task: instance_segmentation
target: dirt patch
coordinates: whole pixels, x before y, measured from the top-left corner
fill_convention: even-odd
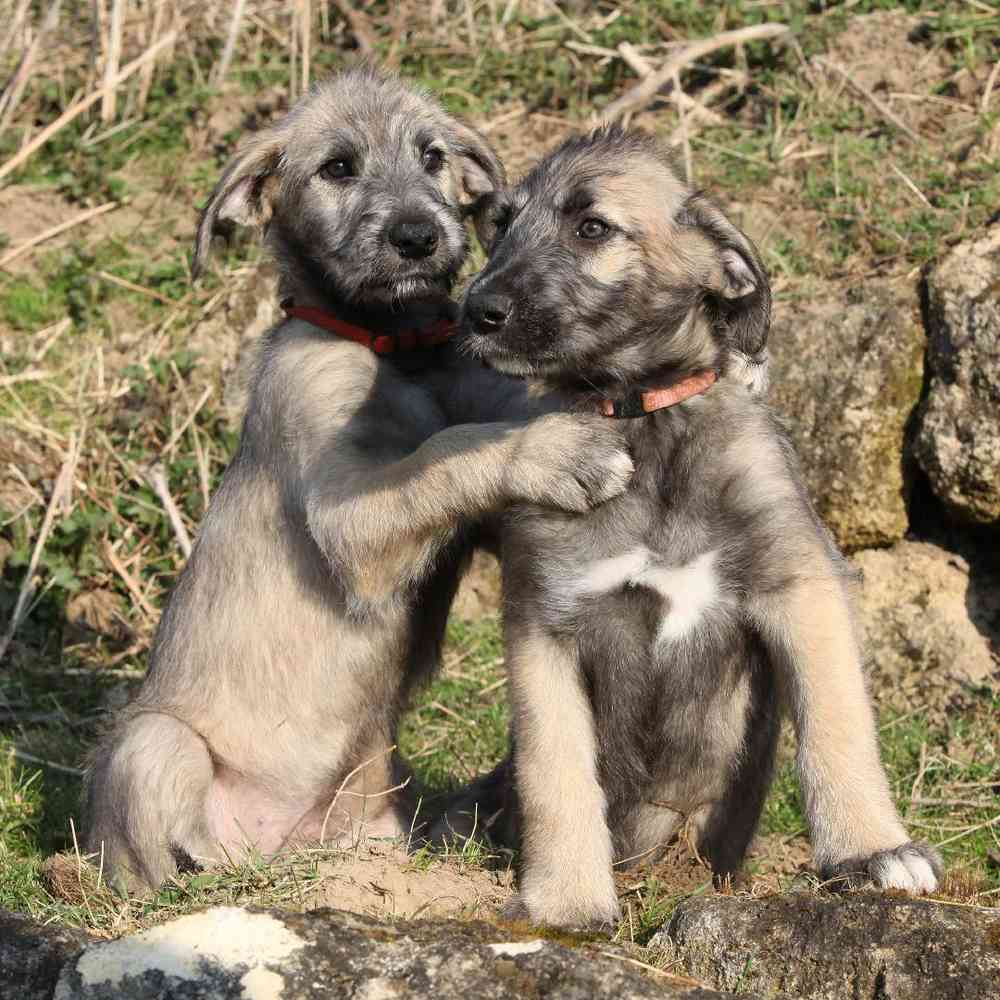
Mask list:
[[[943,124],[945,131],[957,123],[942,120],[956,114],[967,115],[969,110],[926,99],[948,74],[947,60],[941,49],[931,47],[925,39],[926,25],[920,17],[896,11],[875,13],[853,17],[846,28],[831,44],[827,58],[848,71],[853,82],[883,100],[887,100],[896,115],[917,130],[933,123]]]
[[[80,206],[73,205],[50,188],[27,185],[18,185],[0,190],[0,219],[4,219],[0,229],[10,242],[14,246],[68,220],[81,211]],[[19,264],[15,260],[6,269],[17,274]]]
[[[498,613],[501,607],[501,591],[500,568],[497,558],[489,552],[479,550],[474,555],[470,566],[462,580],[452,607],[452,614],[465,621],[473,621],[485,616]]]
[[[15,185],[0,189],[0,231],[7,240],[9,247],[14,247],[46,230],[66,222],[82,210],[79,206],[72,205],[52,189],[42,186]],[[31,255],[27,254],[4,267],[9,273],[19,274],[31,269]]]
[[[428,867],[415,864],[402,847],[373,843],[334,862],[323,862],[318,867],[319,879],[314,889],[306,893],[304,903],[307,910],[327,906],[380,918],[451,917],[473,918],[491,916],[512,894],[513,873],[509,870],[489,870],[480,865],[445,859],[434,859]]]

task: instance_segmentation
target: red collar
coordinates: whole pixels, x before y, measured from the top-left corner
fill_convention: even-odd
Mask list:
[[[657,410],[672,406],[704,392],[714,384],[717,379],[717,373],[712,370],[706,370],[690,375],[667,387],[632,393],[621,399],[609,399],[601,400],[598,405],[599,412],[604,416],[622,418],[639,417]]]
[[[289,299],[280,304],[288,317],[297,318],[364,346],[376,354],[383,355],[433,347],[445,342],[455,335],[457,327],[454,322],[442,319],[420,329],[402,330],[393,334],[378,334],[365,328],[349,323],[322,309],[304,306],[297,306]]]

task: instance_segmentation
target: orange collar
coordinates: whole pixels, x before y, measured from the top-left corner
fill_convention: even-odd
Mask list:
[[[599,412],[604,416],[620,418],[634,418],[677,404],[694,396],[703,393],[717,381],[717,372],[710,370],[705,370],[689,376],[667,387],[638,392],[632,392],[622,399],[609,399],[601,400],[598,405]]]
[[[404,352],[436,346],[452,338],[458,329],[453,321],[441,319],[421,329],[402,330],[392,334],[380,334],[342,320],[333,314],[318,308],[295,305],[289,298],[280,304],[288,317],[297,318],[364,346],[376,354],[383,355]]]

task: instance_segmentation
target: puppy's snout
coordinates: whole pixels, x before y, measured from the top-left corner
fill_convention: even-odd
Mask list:
[[[486,293],[472,296],[467,299],[466,310],[474,325],[479,332],[486,333],[498,332],[506,326],[513,311],[514,305],[513,299],[507,295]]]
[[[437,224],[432,221],[424,219],[401,219],[394,223],[388,232],[388,240],[403,259],[418,259],[430,256],[436,249],[439,239]]]

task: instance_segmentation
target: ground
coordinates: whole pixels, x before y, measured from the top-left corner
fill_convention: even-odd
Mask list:
[[[0,637],[6,632],[27,578],[31,585],[0,667],[0,905],[114,934],[205,902],[336,902],[390,915],[454,895],[461,913],[504,897],[511,860],[467,847],[441,857],[423,853],[390,871],[385,859],[329,851],[270,864],[260,858],[218,873],[181,877],[151,901],[118,901],[73,857],[81,768],[108,712],[124,702],[141,677],[157,615],[184,559],[149,472],[160,465],[187,532],[192,535],[236,441],[242,372],[255,338],[274,316],[269,269],[251,240],[239,237],[195,285],[188,264],[196,213],[239,136],[283,110],[303,70],[292,5],[248,2],[228,73],[217,78],[231,4],[174,2],[178,40],[162,54],[149,81],[141,71],[118,88],[115,114],[102,124],[98,106],[61,129],[4,181],[0,196]],[[312,77],[334,70],[368,47],[488,132],[515,175],[560,137],[588,123],[636,80],[617,47],[625,41],[656,64],[686,40],[771,20],[791,26],[792,38],[721,49],[681,73],[683,90],[711,108],[680,113],[669,94],[636,112],[632,122],[676,142],[682,169],[725,202],[760,245],[780,301],[811,298],[823,287],[872,277],[915,281],[926,263],[991,218],[1000,203],[1000,11],[986,2],[696,3],[686,0],[631,0],[621,3],[357,3],[352,27],[337,12],[346,4],[313,5]],[[902,812],[915,834],[940,844],[954,875],[945,893],[962,903],[996,901],[1000,892],[998,703],[985,694],[950,713],[884,711],[881,723],[883,751]],[[489,767],[505,749],[507,716],[502,647],[487,571],[451,622],[443,672],[406,717],[400,744],[432,794]],[[94,50],[89,4],[50,31],[17,106],[0,105],[0,164],[103,78],[104,42]],[[749,868],[745,891],[764,891],[807,879],[808,850],[787,751]],[[682,849],[655,870],[622,874],[622,939],[643,940],[682,896],[709,890],[708,874]],[[166,29],[135,9],[126,21],[123,65]],[[14,29],[0,53],[0,71],[12,73],[27,38],[10,2],[0,2]],[[109,209],[35,245],[32,238],[106,204]],[[346,898],[342,886],[367,887]],[[442,888],[425,892],[431,874]]]

